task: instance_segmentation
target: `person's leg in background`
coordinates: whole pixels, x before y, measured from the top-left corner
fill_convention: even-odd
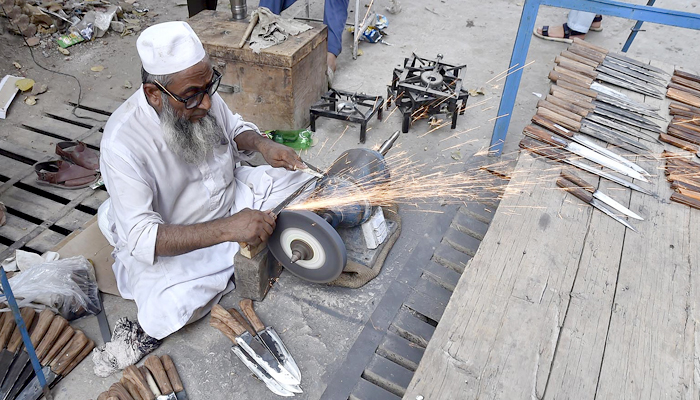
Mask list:
[[[541,38],[545,39],[571,42],[570,38],[578,37],[583,38],[586,33],[590,30],[598,31],[602,30],[601,25],[602,17],[598,16],[594,13],[572,10],[570,10],[567,23],[557,26],[545,26],[536,30],[535,35]]]
[[[347,19],[349,0],[326,0],[324,8],[324,22],[328,27],[328,53],[327,58],[329,68],[334,72],[336,68],[336,59],[342,50],[342,37]]]
[[[217,4],[217,0],[187,0],[188,12],[190,18],[204,10],[216,10]]]
[[[283,11],[288,8],[293,4],[294,4],[296,0],[260,0],[259,7],[265,7],[275,14],[279,14]]]

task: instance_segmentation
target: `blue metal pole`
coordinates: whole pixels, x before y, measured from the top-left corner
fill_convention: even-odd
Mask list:
[[[27,328],[22,318],[15,298],[13,294],[6,274],[3,268],[0,266],[0,282],[2,286],[3,292],[14,315],[18,329],[19,329],[25,346],[30,358],[34,370],[39,382],[42,387],[46,387],[46,380],[39,361],[27,330]]]
[[[501,154],[507,133],[523,71],[522,67],[525,65],[527,55],[538,11],[540,4],[540,0],[526,0],[524,4],[519,26],[516,37],[509,66],[514,72],[507,76],[505,82],[498,113],[498,119],[496,120],[489,150],[491,155],[497,156]]]
[[[632,29],[631,33],[630,34],[621,51],[626,53],[631,45],[637,34],[640,30],[643,23],[643,21],[637,21]],[[648,0],[647,5],[648,6],[653,6],[655,2],[655,0]]]

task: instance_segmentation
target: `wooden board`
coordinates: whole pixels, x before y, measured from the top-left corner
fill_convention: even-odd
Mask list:
[[[669,204],[670,189],[657,161],[636,160],[646,170],[657,174],[646,187],[653,187],[660,197],[656,198],[626,189],[578,170],[574,174],[598,185],[599,189],[644,217],[645,221],[630,220],[641,232],[635,233],[598,211],[555,188],[555,179],[561,168],[535,159],[528,153],[522,153],[513,179],[479,250],[465,270],[435,331],[404,398],[448,399],[599,398],[698,398],[700,378],[697,373],[698,291],[700,280],[697,276],[700,212],[679,204]],[[644,142],[659,153],[664,146]],[[668,111],[668,101],[659,104],[663,113]],[[639,96],[636,100],[656,101]]]

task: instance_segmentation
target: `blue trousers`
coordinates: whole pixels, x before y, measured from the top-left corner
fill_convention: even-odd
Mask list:
[[[342,47],[342,35],[347,20],[349,0],[325,0],[324,13],[323,21],[328,27],[328,52],[332,53],[337,56],[341,53]],[[296,0],[260,0],[259,6],[269,8],[274,14],[279,14],[284,10],[294,4]]]

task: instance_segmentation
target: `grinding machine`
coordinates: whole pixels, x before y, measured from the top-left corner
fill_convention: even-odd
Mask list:
[[[268,242],[268,246],[272,254],[287,270],[301,278],[316,283],[325,283],[335,280],[342,272],[347,262],[346,246],[335,228],[351,228],[356,227],[369,220],[376,208],[369,198],[368,190],[380,188],[390,182],[390,175],[384,157],[399,136],[398,130],[376,151],[362,148],[351,149],[343,152],[325,173],[313,167],[319,176],[312,178],[280,204],[274,211],[277,215],[276,227]],[[341,205],[318,209],[313,211],[284,209],[315,184],[315,188],[305,201],[312,201],[316,199],[343,198],[352,199],[352,201],[342,201]]]

